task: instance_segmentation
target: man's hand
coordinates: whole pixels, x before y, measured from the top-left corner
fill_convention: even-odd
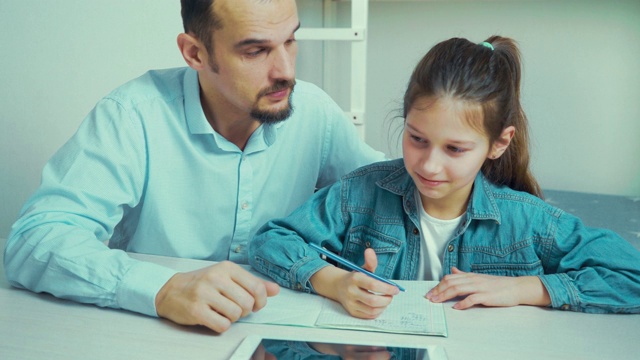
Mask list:
[[[238,265],[228,261],[224,261],[217,264],[195,271],[175,274],[160,290],[155,298],[156,310],[158,315],[183,325],[202,325],[220,333],[226,331],[232,323],[254,311],[258,311],[266,305],[267,297],[276,295],[279,291],[279,286],[272,282],[265,281],[256,277]]]
[[[349,272],[332,266],[328,266],[315,273],[310,279],[313,287],[319,294],[334,300],[340,302],[350,315],[360,318],[369,319],[377,318],[386,308],[391,302],[394,295],[399,294],[399,289],[392,285],[382,282],[360,272]],[[370,272],[374,272],[377,266],[377,257],[373,249],[369,248],[364,251],[365,263],[362,267]]]
[[[426,294],[426,298],[433,302],[443,302],[458,297],[466,297],[454,305],[453,308],[463,310],[475,305],[494,306],[504,306],[527,305],[546,306],[550,304],[550,298],[546,289],[538,277],[534,276],[512,277],[467,273],[453,267],[452,274],[444,276],[441,282]]]

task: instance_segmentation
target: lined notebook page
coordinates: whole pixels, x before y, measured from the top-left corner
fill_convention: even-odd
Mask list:
[[[251,313],[246,317],[239,319],[238,322],[294,326],[309,327],[313,327],[325,302],[327,299],[321,296],[297,291],[281,287],[280,292],[277,296],[268,298],[266,307],[257,312]]]
[[[318,327],[325,327],[397,333],[405,333],[431,335],[448,336],[443,304],[430,302],[423,296],[438,283],[434,281],[396,281],[407,290],[394,296],[393,300],[387,308],[378,318],[370,320],[361,319],[350,316],[346,310],[337,302],[326,299],[315,324]]]

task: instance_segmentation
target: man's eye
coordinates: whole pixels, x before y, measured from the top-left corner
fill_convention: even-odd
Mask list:
[[[262,49],[257,49],[259,50],[251,51],[247,52],[246,55],[250,57],[256,57],[263,53],[266,50]]]

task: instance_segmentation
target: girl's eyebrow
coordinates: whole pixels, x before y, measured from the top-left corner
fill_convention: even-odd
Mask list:
[[[405,126],[412,130],[414,132],[420,133],[421,135],[421,132],[410,124],[409,123],[405,123]]]
[[[466,146],[470,146],[475,145],[475,142],[471,141],[453,140],[448,141],[453,144]]]
[[[461,146],[466,146],[468,147],[473,146],[477,143],[473,141],[456,140],[454,139],[448,139],[447,142],[453,144]],[[407,123],[406,126],[408,128],[413,132],[414,132],[422,136],[424,135],[420,132],[420,131],[410,124]]]

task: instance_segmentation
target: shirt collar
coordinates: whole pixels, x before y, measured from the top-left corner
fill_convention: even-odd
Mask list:
[[[220,148],[225,148],[228,141],[213,130],[206,117],[203,111],[200,96],[200,90],[198,74],[195,70],[188,67],[184,77],[184,92],[185,114],[187,123],[189,130],[192,134],[213,134],[216,142]],[[288,119],[271,125],[261,125],[254,133],[251,137],[247,146],[251,145],[251,152],[255,152],[260,151],[270,146],[276,141],[277,135],[277,130],[281,128]]]
[[[198,73],[194,70],[188,67],[184,76],[184,80],[183,84],[185,113],[187,123],[189,130],[192,134],[213,134],[214,132],[203,111],[200,99],[200,91],[198,77]]]

